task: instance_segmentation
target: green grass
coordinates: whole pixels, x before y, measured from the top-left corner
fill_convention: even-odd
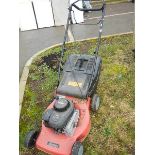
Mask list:
[[[85,155],[129,155],[134,154],[135,125],[134,124],[134,68],[134,54],[132,50],[134,47],[133,34],[127,34],[129,35],[124,35],[106,38],[102,39],[101,45],[99,53],[103,61],[102,66],[99,82],[97,89],[97,93],[101,98],[101,105],[98,113],[91,113],[91,119],[92,125],[90,133],[83,143],[84,145]],[[61,47],[57,47],[48,50],[36,58],[30,68],[30,72],[26,86],[20,120],[20,131],[19,135],[20,147],[20,154],[23,155],[43,155],[45,154],[35,149],[28,150],[23,146],[25,135],[30,129],[36,129],[40,128],[42,114],[50,102],[53,97],[57,82],[57,72],[52,69],[48,68],[46,64],[43,63],[42,57],[50,55],[54,53],[59,53]],[[87,49],[88,53],[92,54],[94,50],[96,44],[96,40],[91,40],[69,44],[67,45],[67,49],[64,60],[65,61],[67,57],[70,53],[86,53]]]

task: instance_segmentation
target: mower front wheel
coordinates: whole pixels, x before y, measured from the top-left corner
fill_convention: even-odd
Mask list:
[[[91,108],[91,109],[94,113],[95,112],[99,109],[100,101],[100,97],[96,94],[95,93],[92,99]]]
[[[82,146],[81,142],[77,141],[79,142],[75,142],[72,148],[72,155],[83,155],[83,144]]]
[[[35,146],[35,143],[37,138],[39,134],[39,131],[33,130],[31,130],[31,131],[27,133],[25,140],[25,147],[30,149],[31,148]]]

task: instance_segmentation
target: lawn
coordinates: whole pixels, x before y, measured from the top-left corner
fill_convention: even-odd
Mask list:
[[[97,93],[101,98],[101,104],[98,113],[91,112],[91,119],[92,125],[91,130],[88,136],[83,143],[85,152],[84,151],[84,155],[133,155],[135,148],[134,141],[135,141],[134,106],[135,99],[134,98],[134,75],[135,77],[134,69],[135,71],[134,62],[134,43],[133,34],[125,34],[127,35],[113,36],[115,37],[102,38],[101,46],[99,53],[102,59],[102,67],[99,81],[97,89]],[[24,96],[20,119],[20,131],[19,135],[20,147],[20,155],[43,155],[45,154],[35,149],[28,150],[23,146],[25,135],[30,129],[36,129],[40,128],[42,115],[43,112],[49,104],[53,97],[57,82],[57,62],[56,58],[59,56],[60,46],[53,48],[46,51],[35,59],[30,67],[30,71],[27,82]],[[84,41],[67,44],[67,50],[65,54],[64,61],[70,53],[87,53],[92,54],[95,48],[96,43],[96,39]]]

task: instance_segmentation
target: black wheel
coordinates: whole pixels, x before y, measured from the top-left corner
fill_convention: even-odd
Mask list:
[[[81,142],[75,142],[72,148],[72,155],[83,155],[83,144],[82,146]]]
[[[36,140],[38,136],[39,132],[35,130],[31,130],[33,131],[28,132],[25,139],[25,147],[30,149],[30,148],[34,147]]]
[[[92,99],[91,108],[91,110],[95,112],[99,109],[100,101],[100,97],[96,94],[95,93]]]

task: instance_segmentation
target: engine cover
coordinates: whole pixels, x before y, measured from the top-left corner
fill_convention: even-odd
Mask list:
[[[74,111],[74,107],[72,102],[64,98],[61,98],[57,99],[52,109],[48,109],[43,115],[43,120],[46,127],[53,128],[56,130],[60,130],[64,128],[71,117]]]

